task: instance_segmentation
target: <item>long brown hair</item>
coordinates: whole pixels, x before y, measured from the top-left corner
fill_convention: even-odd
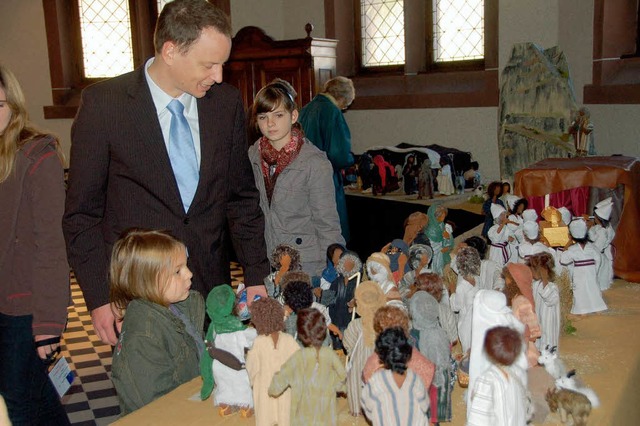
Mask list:
[[[6,128],[0,134],[0,183],[4,182],[10,175],[13,171],[15,163],[16,153],[23,145],[31,140],[47,135],[34,128],[29,121],[23,92],[17,79],[13,73],[7,68],[0,64],[0,87],[4,90],[6,103],[12,113]],[[52,137],[56,143],[56,147],[59,158],[64,164],[64,158],[58,143],[57,138]]]

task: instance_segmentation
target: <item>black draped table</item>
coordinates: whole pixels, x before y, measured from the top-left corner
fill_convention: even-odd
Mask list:
[[[437,197],[432,200],[416,200],[416,195],[408,196],[403,194],[379,196],[352,191],[347,191],[346,199],[351,237],[347,247],[357,253],[364,262],[371,253],[378,251],[386,244],[397,238],[401,239],[404,234],[404,221],[413,212],[420,211],[426,214],[430,205],[434,203],[441,203],[448,208],[448,214],[446,220],[454,223],[454,237],[459,235],[484,222],[484,217],[481,213],[481,205],[467,202],[472,193],[467,192],[463,194],[444,197]]]

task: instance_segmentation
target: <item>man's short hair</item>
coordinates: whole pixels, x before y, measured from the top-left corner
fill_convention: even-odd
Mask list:
[[[232,37],[230,19],[226,13],[206,0],[175,0],[165,5],[157,20],[154,36],[154,46],[156,53],[160,52],[165,42],[170,41],[175,42],[182,53],[186,52],[190,47],[200,36],[203,29],[210,27],[230,38]]]

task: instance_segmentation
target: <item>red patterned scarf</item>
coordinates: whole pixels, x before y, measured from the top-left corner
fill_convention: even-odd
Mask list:
[[[266,137],[261,137],[259,147],[262,161],[261,162],[263,176],[268,200],[270,205],[276,181],[280,173],[296,158],[300,151],[303,141],[303,133],[298,129],[294,127],[291,130],[291,140],[279,151],[274,148]]]

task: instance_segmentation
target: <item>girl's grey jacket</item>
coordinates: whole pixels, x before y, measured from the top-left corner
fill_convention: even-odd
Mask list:
[[[326,265],[326,250],[329,245],[335,243],[345,244],[341,229],[335,201],[335,191],[333,183],[333,169],[325,154],[306,139],[298,155],[281,173],[277,179],[270,204],[267,198],[259,149],[259,140],[249,148],[249,158],[253,169],[256,186],[260,193],[260,205],[265,217],[265,239],[269,256],[279,244],[288,244],[299,251],[303,270],[313,276],[319,276]]]

